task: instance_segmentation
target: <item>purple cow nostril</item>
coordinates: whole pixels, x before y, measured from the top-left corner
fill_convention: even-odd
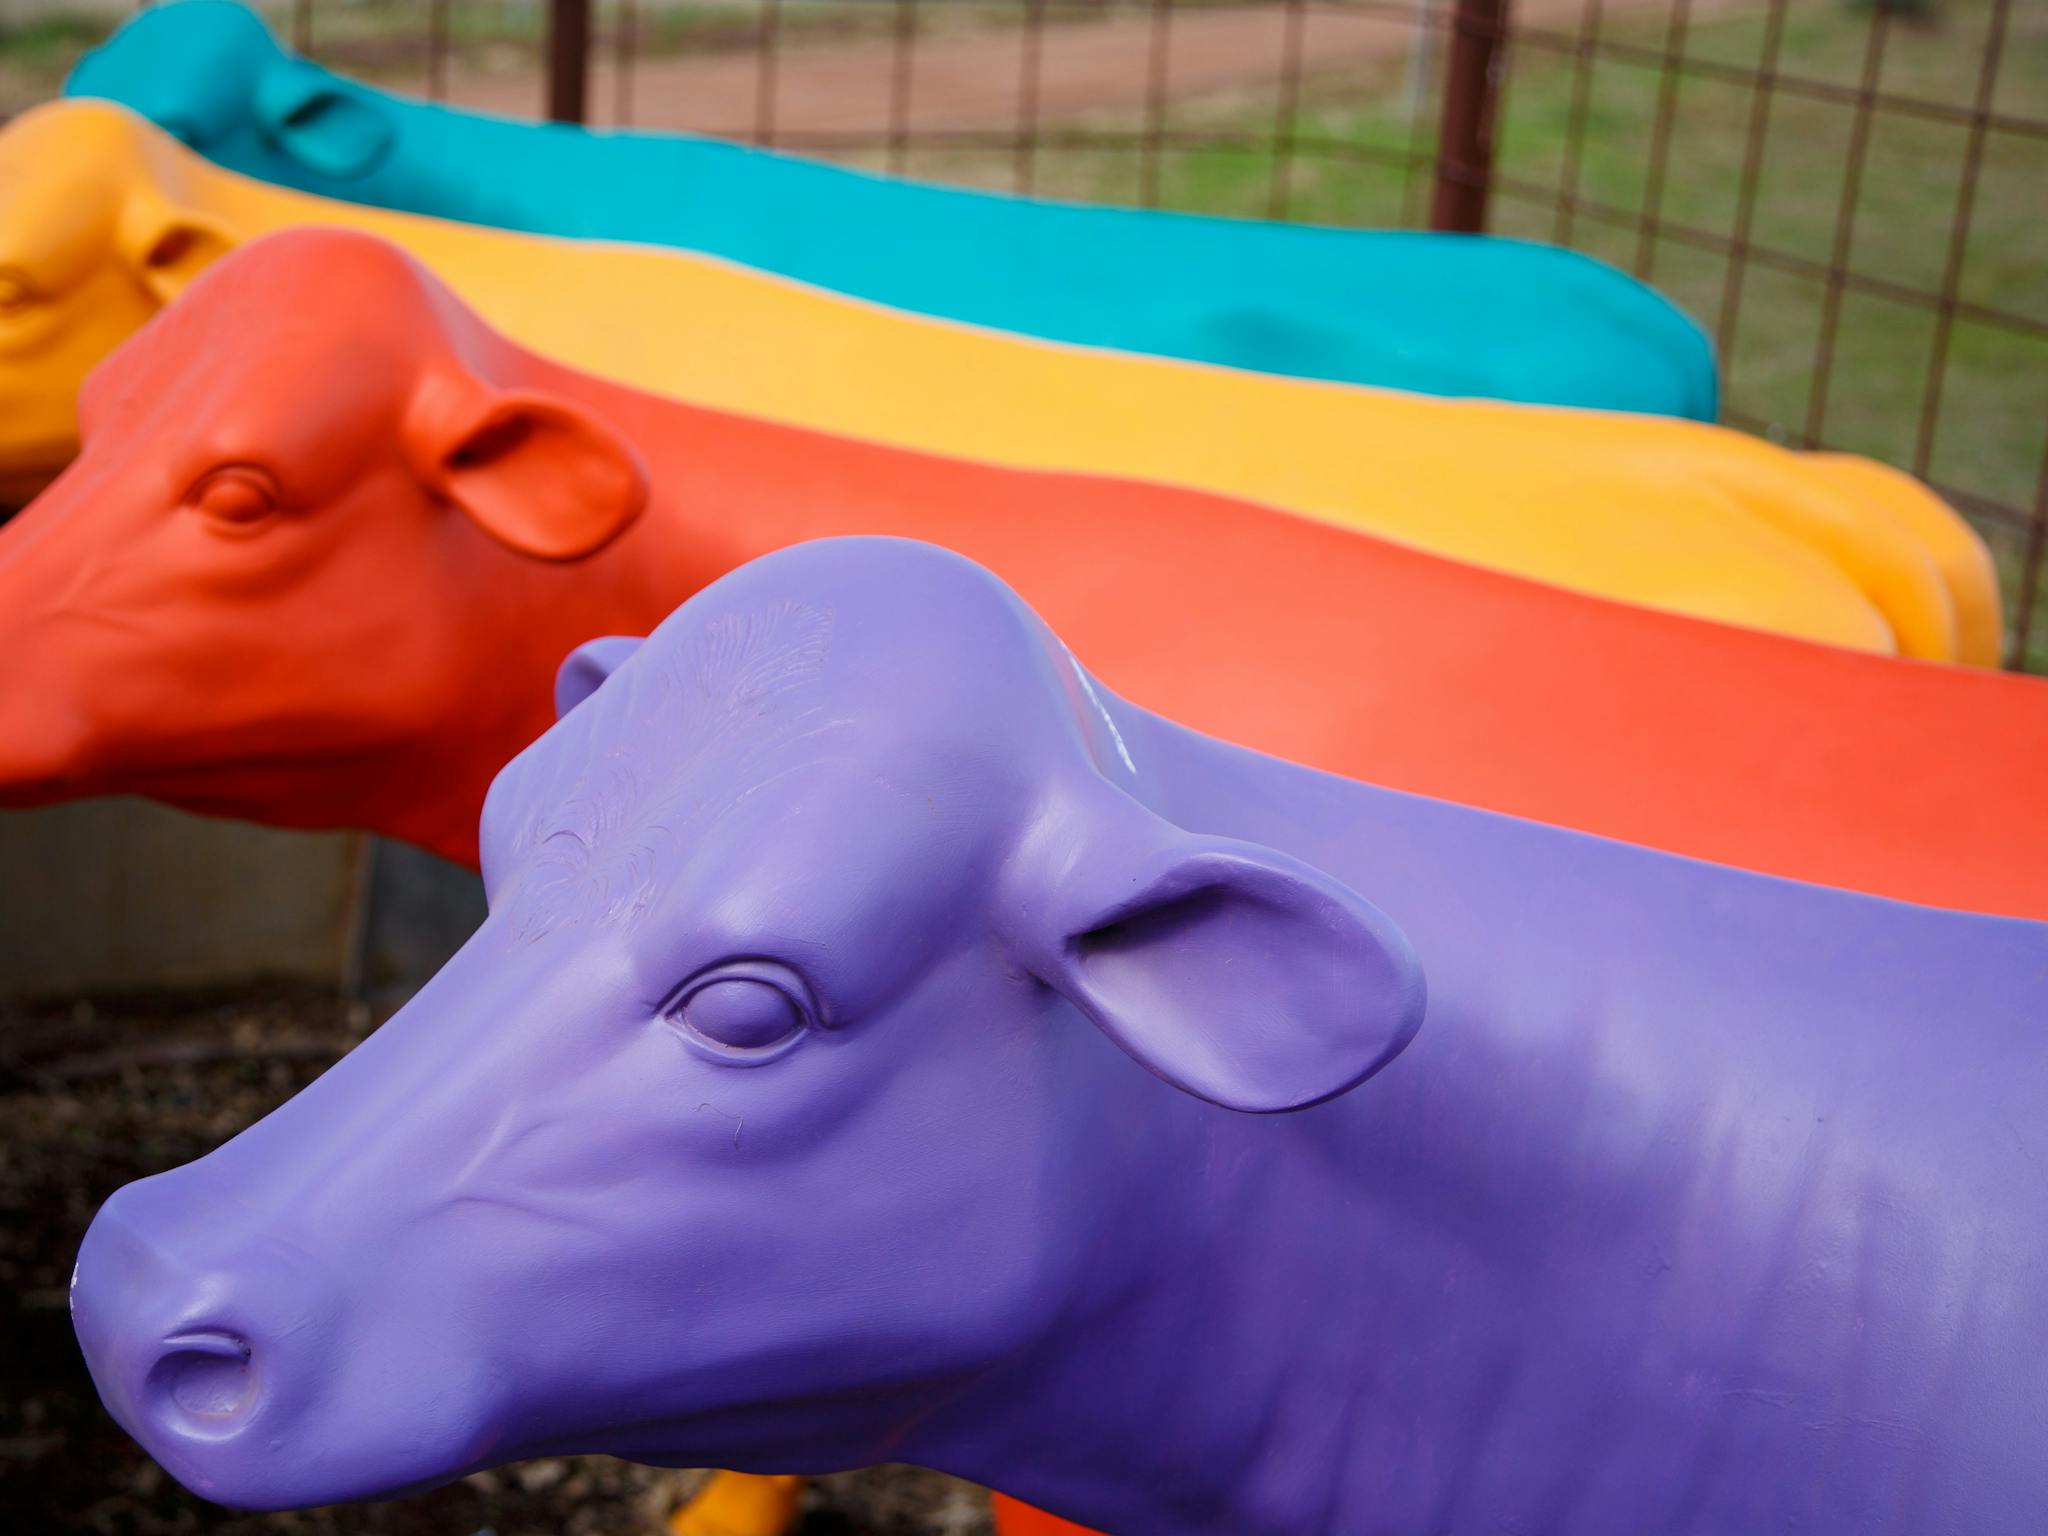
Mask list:
[[[182,1334],[166,1340],[164,1352],[150,1371],[150,1392],[160,1405],[174,1408],[191,1428],[225,1430],[244,1413],[256,1396],[256,1377],[250,1345],[233,1335],[208,1330]]]

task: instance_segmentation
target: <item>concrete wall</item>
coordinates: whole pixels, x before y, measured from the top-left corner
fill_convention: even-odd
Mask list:
[[[94,800],[44,811],[0,814],[0,996],[28,997],[235,984],[272,976],[352,987],[360,948],[359,917],[366,874],[365,839],[353,834],[287,832],[186,815],[141,800]]]
[[[380,1012],[396,1007],[433,976],[484,920],[487,910],[481,880],[476,874],[404,844],[382,839],[371,839],[359,984],[361,996]]]

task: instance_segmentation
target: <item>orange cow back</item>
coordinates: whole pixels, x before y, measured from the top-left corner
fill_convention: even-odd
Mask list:
[[[2048,759],[2048,686],[2028,679],[1875,658],[1588,599],[1218,497],[1146,484],[999,469],[843,440],[649,397],[544,361],[503,342],[402,255],[362,237],[308,230],[264,241],[219,264],[101,370],[85,393],[83,456],[0,540],[0,641],[14,662],[0,705],[0,799],[17,804],[120,791],[289,825],[366,825],[472,861],[481,796],[498,767],[549,724],[552,671],[570,646],[601,632],[641,632],[721,571],[793,541],[848,532],[911,535],[960,549],[1017,587],[1104,682],[1133,701],[1210,733],[1340,774],[1766,872],[1933,904],[2048,918],[2048,818],[2039,813],[2039,765]]]

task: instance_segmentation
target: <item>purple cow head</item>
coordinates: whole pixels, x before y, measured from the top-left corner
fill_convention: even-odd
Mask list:
[[[800,546],[744,567],[693,598],[644,643],[587,646],[563,669],[561,722],[500,774],[482,820],[490,919],[426,991],[303,1095],[208,1157],[115,1194],[88,1233],[74,1285],[74,1321],[104,1400],[124,1426],[188,1487],[225,1503],[270,1508],[385,1495],[527,1455],[595,1449],[658,1462],[797,1470],[923,1456],[925,1427],[991,1381],[1033,1371],[1054,1336],[1130,1327],[1141,1288],[1125,1258],[1215,1213],[1151,1203],[1146,1188],[1217,1158],[1216,1117],[1295,1109],[1349,1090],[1401,1052],[1422,1018],[1422,977],[1402,933],[1351,889],[1289,855],[1172,825],[1089,679],[1020,601],[976,566],[921,544],[850,539]]]

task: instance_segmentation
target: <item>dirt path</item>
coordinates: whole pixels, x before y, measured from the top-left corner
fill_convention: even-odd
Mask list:
[[[907,103],[900,118],[892,118],[891,97],[899,61],[893,40],[787,45],[770,73],[752,52],[701,57],[661,57],[642,60],[630,71],[630,120],[635,126],[750,137],[764,121],[779,135],[887,134],[893,127],[915,132],[1017,129],[1028,120],[1022,86],[1028,65],[1024,33],[1011,29],[947,31],[918,39],[909,51]],[[1142,106],[1151,92],[1156,23],[1146,15],[1046,26],[1038,50],[1037,121],[1047,122]],[[1165,93],[1180,99],[1279,79],[1287,46],[1287,11],[1271,5],[1175,12],[1166,30]],[[1404,54],[1414,26],[1396,17],[1308,8],[1302,14],[1300,45],[1305,72],[1313,74]],[[467,107],[530,116],[541,93],[537,76],[454,79],[451,100]],[[595,61],[591,113],[597,123],[619,122],[619,84],[609,55]],[[1519,0],[1519,18],[1574,24],[1584,0]],[[1647,0],[1608,0],[1608,11]]]
[[[623,85],[608,48],[593,59],[592,121],[750,138],[761,128],[783,137],[1010,130],[1143,106],[1150,99],[1159,50],[1159,25],[1147,14],[1121,14],[1111,19],[1047,25],[1036,47],[1035,112],[1026,101],[1024,83],[1033,66],[1025,32],[1012,28],[951,28],[918,38],[902,55],[892,39],[790,42],[778,50],[772,71],[754,51],[645,58],[630,67]],[[1289,9],[1271,4],[1174,11],[1164,29],[1163,94],[1175,100],[1270,84],[1283,76],[1289,43]],[[1403,57],[1418,34],[1413,20],[1394,12],[1348,12],[1325,7],[1302,8],[1297,41],[1305,77]],[[543,94],[537,73],[455,76],[449,99],[461,105],[512,115],[535,115]],[[1515,25],[1577,31],[1586,13],[1588,0],[1514,0]],[[1603,0],[1604,15],[1668,12],[1673,0]],[[1693,19],[1754,7],[1760,0],[1693,0]],[[908,79],[901,114],[891,109],[898,72]]]
[[[1028,110],[1023,85],[1032,66],[1024,32],[1015,28],[948,26],[918,38],[902,57],[892,39],[789,41],[777,51],[772,71],[752,49],[641,58],[620,79],[609,45],[595,50],[591,96],[592,121],[751,139],[759,130],[799,144],[807,137],[883,137],[892,132],[997,132],[1140,108],[1150,99],[1158,53],[1158,25],[1150,15],[1121,13],[1109,20],[1048,23],[1036,48],[1036,110]],[[1164,29],[1162,94],[1171,101],[1267,85],[1282,77],[1288,46],[1288,9],[1271,3],[1175,11]],[[1298,44],[1306,78],[1404,56],[1418,34],[1414,22],[1397,12],[1348,12],[1324,6],[1302,8]],[[544,90],[540,69],[522,59],[452,70],[447,99],[455,105],[518,117],[541,116]],[[1589,0],[1514,0],[1515,24],[1577,30]],[[0,71],[0,119],[54,93],[55,80]],[[371,77],[405,94],[424,94],[418,68],[367,70]],[[1674,0],[1603,0],[1606,16],[1669,9]],[[1693,0],[1693,18],[1756,6],[1762,0]],[[899,69],[909,85],[900,117],[891,108]]]

